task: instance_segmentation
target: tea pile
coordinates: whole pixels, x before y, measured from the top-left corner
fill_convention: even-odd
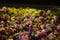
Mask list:
[[[0,9],[0,40],[60,40],[60,16],[58,15],[54,15],[55,12],[51,10],[40,10],[32,8],[26,7],[28,8],[17,8],[11,7],[13,8],[7,7],[3,7],[1,8]]]

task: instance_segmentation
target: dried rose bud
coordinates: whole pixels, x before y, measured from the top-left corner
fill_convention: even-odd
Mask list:
[[[56,22],[60,22],[60,16],[55,16],[54,19]]]
[[[33,30],[33,26],[31,25],[29,25],[29,31],[32,31]]]
[[[20,24],[20,29],[22,29],[24,25],[25,24]]]
[[[42,20],[45,18],[42,16],[40,16],[39,19]]]
[[[3,7],[2,10],[2,12],[7,13],[8,12],[8,8],[7,7]]]
[[[10,32],[12,31],[9,27],[7,31]]]
[[[17,25],[14,26],[17,30],[19,26]]]
[[[60,26],[57,26],[57,30],[60,31]]]
[[[0,20],[4,19],[3,18],[3,16],[0,16]]]
[[[43,15],[45,11],[43,10],[41,10],[40,14],[39,12],[40,16],[44,16]]]
[[[5,22],[3,21],[1,21],[1,24],[5,24]]]
[[[54,30],[56,30],[56,28],[57,28],[55,24],[52,24],[51,28]]]
[[[53,34],[51,32],[48,36],[49,39],[52,39],[53,38]]]
[[[12,25],[12,22],[10,21],[7,22],[9,23],[7,24]]]
[[[21,23],[21,19],[19,18],[17,18],[16,21],[16,23]]]

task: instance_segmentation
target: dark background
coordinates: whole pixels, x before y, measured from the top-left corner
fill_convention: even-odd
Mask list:
[[[8,7],[13,6],[17,6],[17,7],[21,6],[25,7],[26,6],[35,7],[39,8],[42,4],[42,6],[47,6],[45,7],[50,6],[48,7],[53,6],[60,6],[60,1],[58,0],[0,0],[0,7],[5,6],[10,6]]]
[[[0,0],[0,4],[10,4],[8,3],[13,4],[35,4],[46,5],[55,5],[59,6],[60,5],[60,1],[58,0]]]

